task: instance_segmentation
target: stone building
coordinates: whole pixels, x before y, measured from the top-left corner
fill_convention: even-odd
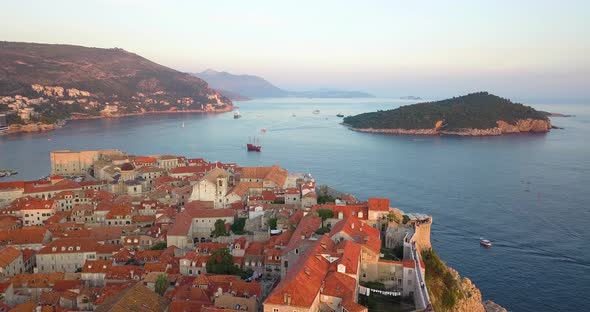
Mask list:
[[[51,170],[51,174],[56,175],[63,175],[67,176],[84,175],[92,166],[94,162],[102,158],[107,158],[110,156],[120,156],[125,153],[115,149],[105,149],[101,150],[81,151],[62,150],[50,151]]]
[[[48,244],[39,251],[36,256],[37,266],[37,270],[42,273],[61,272],[72,273],[81,270],[86,260],[93,260],[97,259],[97,249],[99,244],[95,240],[89,239],[61,238],[63,239],[58,239]]]

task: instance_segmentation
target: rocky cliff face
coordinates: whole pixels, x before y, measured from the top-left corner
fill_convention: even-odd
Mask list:
[[[458,273],[458,272],[451,268],[449,269],[455,277],[461,281],[460,284],[462,294],[463,293],[464,297],[457,302],[454,308],[454,311],[461,312],[463,311],[468,312],[485,312],[485,309],[482,302],[482,296],[480,290],[472,283],[470,279],[465,277],[461,278]]]
[[[467,128],[454,131],[448,131],[441,129],[442,121],[437,121],[434,128],[426,129],[378,129],[368,128],[360,129],[352,128],[353,130],[363,132],[392,134],[411,135],[446,135],[469,136],[494,136],[506,134],[531,133],[544,133],[549,132],[551,128],[551,124],[549,120],[531,119],[522,119],[513,124],[511,124],[502,120],[497,120],[497,127],[484,129]]]

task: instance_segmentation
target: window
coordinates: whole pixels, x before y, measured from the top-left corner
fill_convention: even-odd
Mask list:
[[[279,309],[277,308],[273,308],[273,312],[279,312]]]

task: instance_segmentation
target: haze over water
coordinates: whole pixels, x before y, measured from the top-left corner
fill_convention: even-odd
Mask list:
[[[590,293],[590,253],[588,246],[590,211],[590,145],[586,143],[590,134],[590,111],[585,105],[533,105],[537,109],[577,115],[573,118],[552,118],[553,124],[564,127],[544,135],[523,135],[477,138],[395,136],[352,132],[339,124],[338,112],[347,115],[396,107],[407,102],[386,99],[348,100],[269,99],[237,103],[244,118],[234,120],[231,113],[216,115],[155,115],[113,119],[75,121],[53,132],[0,136],[0,168],[18,170],[20,174],[10,179],[34,179],[49,173],[49,151],[56,149],[83,149],[117,148],[132,154],[177,154],[245,165],[266,165],[279,164],[292,172],[310,172],[318,182],[355,195],[362,199],[370,197],[388,197],[393,206],[408,212],[421,212],[433,215],[432,242],[435,249],[444,260],[464,277],[470,278],[482,292],[485,299],[491,299],[512,311],[590,310],[590,305],[584,295]],[[263,149],[262,153],[249,153],[244,149],[249,136],[259,136]],[[478,246],[480,236],[493,240],[494,246],[488,250]],[[311,113],[314,109],[322,111],[318,116]],[[268,130],[264,135],[259,131],[263,127]]]

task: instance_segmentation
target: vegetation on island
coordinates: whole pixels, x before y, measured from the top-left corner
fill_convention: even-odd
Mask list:
[[[361,114],[344,118],[343,123],[355,129],[406,129],[410,130],[419,129],[434,129],[437,123],[442,120],[442,130],[456,130],[469,128],[478,129],[487,129],[496,127],[499,119],[511,124],[522,119],[531,119],[548,120],[546,113],[538,111],[529,106],[522,105],[486,92],[479,92],[444,100],[403,106],[395,109]]]

